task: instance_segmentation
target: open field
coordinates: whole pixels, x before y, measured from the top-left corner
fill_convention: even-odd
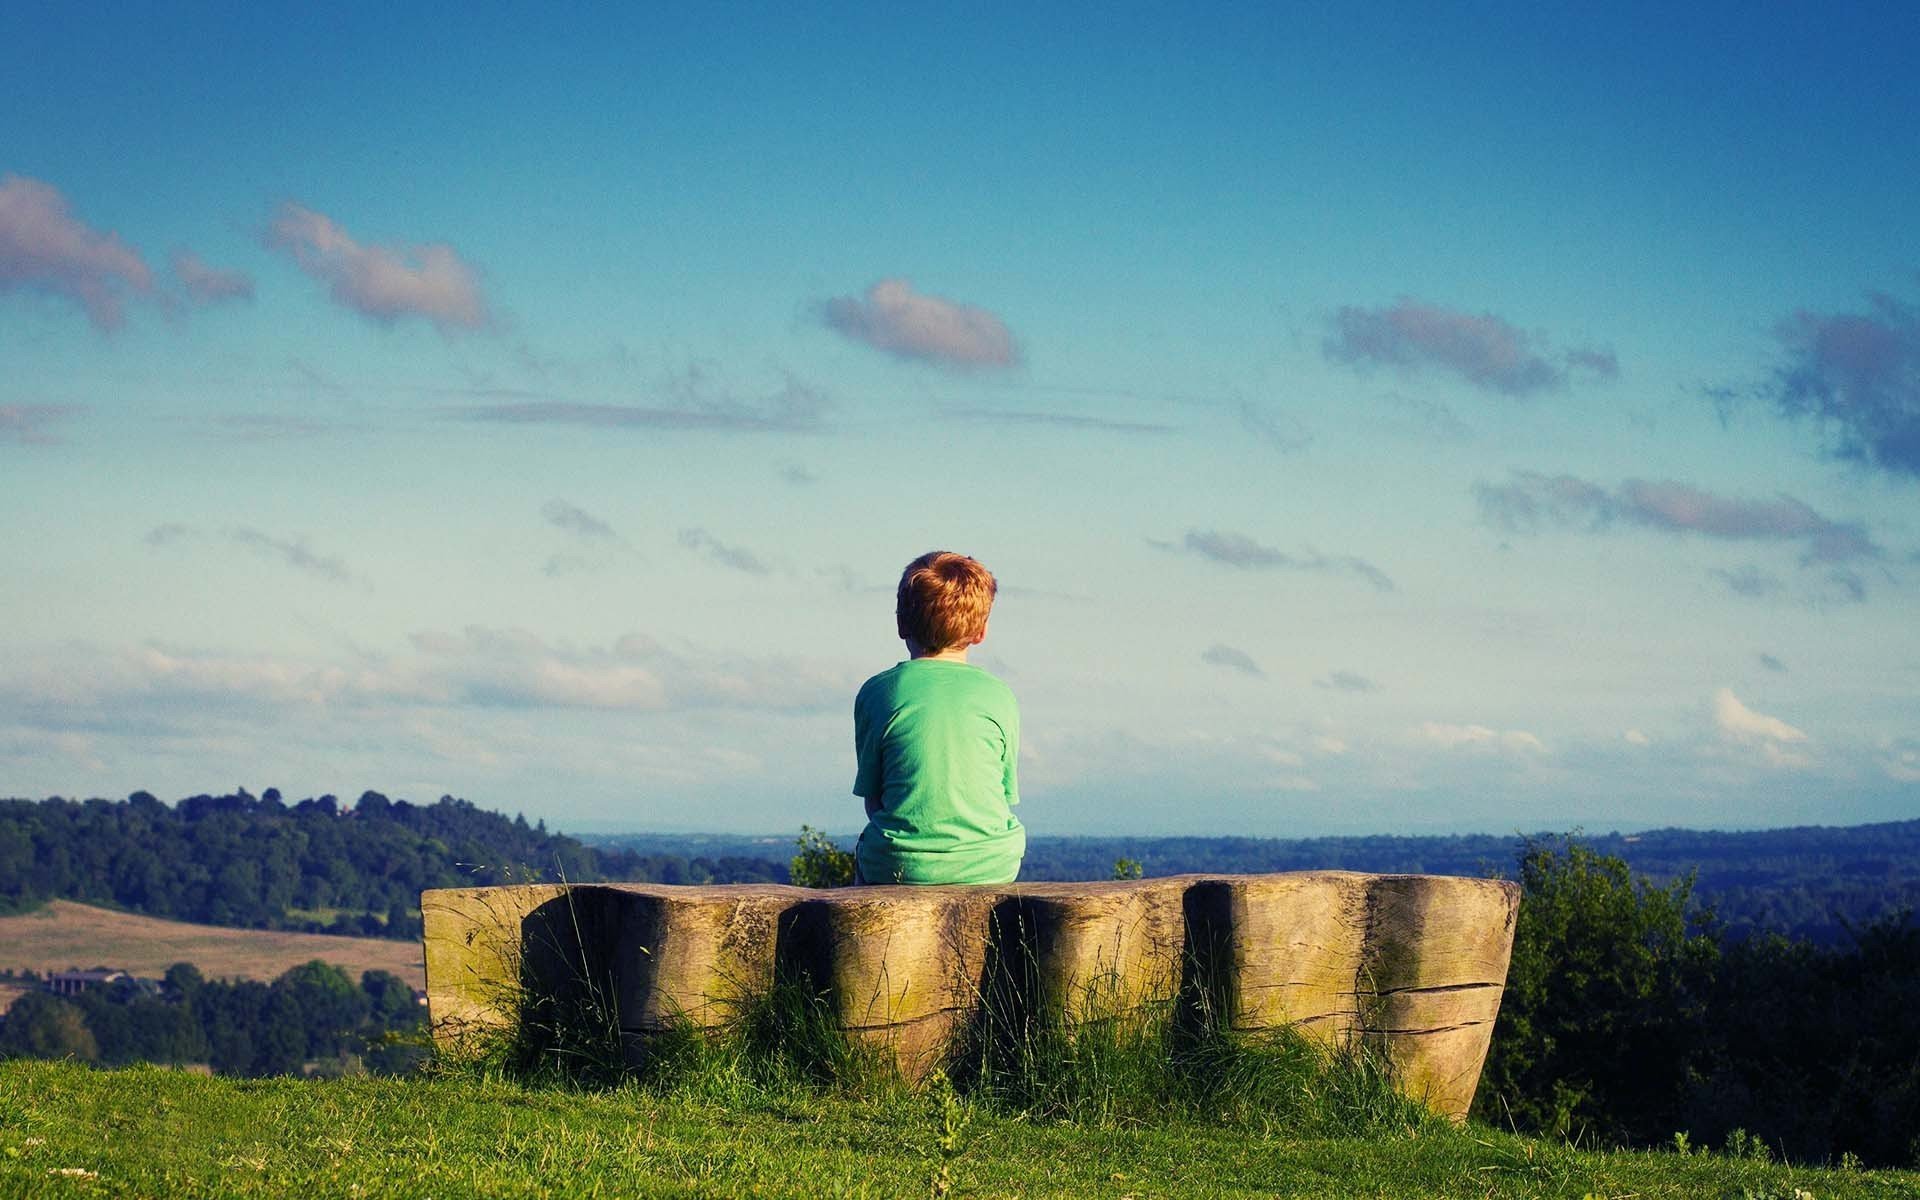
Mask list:
[[[597,1092],[533,1089],[475,1078],[235,1081],[148,1068],[98,1072],[66,1063],[0,1062],[0,1194],[170,1196],[742,1196],[1239,1197],[1656,1197],[1844,1200],[1920,1196],[1920,1173],[1790,1168],[1751,1160],[1666,1152],[1598,1153],[1473,1127],[1362,1137],[1301,1137],[1284,1129],[1171,1122],[1102,1128],[1011,1116],[928,1094],[865,1099],[818,1093],[727,1103],[627,1089]]]
[[[56,900],[29,914],[0,917],[0,968],[46,972],[103,965],[154,978],[175,962],[192,962],[209,978],[237,977],[270,980],[294,965],[320,958],[355,975],[372,968],[390,971],[417,987],[425,986],[421,946],[416,942],[289,932],[234,929],[166,920]]]

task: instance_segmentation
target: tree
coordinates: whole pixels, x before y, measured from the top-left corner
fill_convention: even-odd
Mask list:
[[[856,860],[853,854],[840,848],[823,832],[804,824],[795,844],[800,851],[791,860],[789,874],[791,882],[801,887],[824,888],[848,886],[854,882]]]
[[[1576,1133],[1647,1142],[1665,1138],[1680,1126],[1688,1088],[1700,1069],[1706,1046],[1706,1007],[1719,945],[1698,926],[1711,917],[1690,914],[1691,875],[1663,888],[1633,874],[1624,860],[1598,853],[1570,837],[1526,841],[1520,861],[1522,896],[1507,984],[1476,1106],[1486,1120],[1566,1136]]]
[[[78,1007],[50,993],[36,991],[23,994],[12,1003],[0,1025],[0,1057],[19,1057],[48,1059],[73,1058],[90,1062],[98,1058],[98,1046]]]

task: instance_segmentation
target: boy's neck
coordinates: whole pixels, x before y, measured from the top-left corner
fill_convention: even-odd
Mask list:
[[[906,640],[906,647],[912,660],[950,661],[963,663],[967,662],[970,646],[965,643],[936,651],[930,651],[913,640]]]

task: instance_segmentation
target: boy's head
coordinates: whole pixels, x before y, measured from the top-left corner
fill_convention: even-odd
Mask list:
[[[995,578],[979,561],[958,553],[939,551],[922,555],[907,566],[898,585],[896,603],[897,630],[901,639],[932,653],[978,643],[985,635],[988,617],[997,589]]]

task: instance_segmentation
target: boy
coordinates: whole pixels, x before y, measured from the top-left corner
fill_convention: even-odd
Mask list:
[[[907,565],[895,596],[897,629],[910,658],[866,681],[855,698],[854,715],[857,773],[852,791],[863,798],[869,819],[856,848],[856,882],[872,884],[1008,883],[1015,879],[1025,848],[1025,830],[1010,810],[1018,801],[1016,781],[1019,723],[1015,700],[1004,682],[966,661],[969,649],[983,641],[997,585],[992,574],[975,559],[951,552],[930,552]]]

